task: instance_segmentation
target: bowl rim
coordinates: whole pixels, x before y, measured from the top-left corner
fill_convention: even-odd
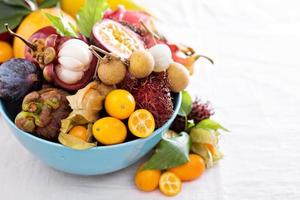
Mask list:
[[[98,146],[87,149],[81,150],[73,149],[69,147],[62,145],[63,144],[53,142],[43,139],[19,129],[8,116],[6,112],[4,110],[3,100],[0,99],[0,112],[4,118],[6,122],[7,122],[14,128],[18,131],[17,134],[21,134],[24,136],[42,143],[55,147],[67,150],[80,151],[96,151],[100,149],[111,149],[129,145],[133,145],[143,140],[150,140],[157,135],[160,131],[164,129],[174,120],[178,113],[181,106],[182,98],[182,93],[180,92],[175,94],[177,95],[175,102],[175,108],[173,113],[170,119],[161,127],[155,130],[151,136],[146,138],[140,138],[130,141],[118,144],[103,146]]]

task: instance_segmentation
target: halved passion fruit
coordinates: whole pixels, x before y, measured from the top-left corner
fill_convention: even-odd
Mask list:
[[[138,35],[128,28],[117,22],[109,19],[105,19],[100,22],[96,23],[93,28],[92,33],[93,43],[97,46],[114,54],[122,58],[128,59],[132,53],[137,50],[144,50],[144,42],[140,39]]]

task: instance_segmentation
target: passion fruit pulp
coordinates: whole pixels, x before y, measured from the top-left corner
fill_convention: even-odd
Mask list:
[[[123,58],[128,59],[133,52],[139,50],[144,50],[144,44],[137,34],[128,28],[117,22],[109,19],[105,19],[95,24],[92,31],[92,40],[95,45],[120,57]]]

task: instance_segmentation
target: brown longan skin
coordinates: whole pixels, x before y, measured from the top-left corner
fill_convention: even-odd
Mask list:
[[[128,69],[129,71],[134,77],[139,78],[144,78],[150,75],[152,72],[154,68],[154,63],[155,65],[154,59],[150,52],[149,52],[145,50],[141,50],[133,52],[130,58],[130,64]]]
[[[108,85],[114,85],[119,83],[125,78],[126,72],[126,67],[124,63],[118,59],[110,58],[105,58],[102,60],[101,61],[97,71],[99,79],[105,84]]]
[[[181,64],[174,62],[170,64],[168,69],[167,71],[169,84],[172,92],[178,92],[182,91],[188,86],[189,82],[189,71]]]

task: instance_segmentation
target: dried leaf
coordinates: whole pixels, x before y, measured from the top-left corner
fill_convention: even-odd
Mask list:
[[[72,135],[64,133],[60,133],[58,139],[60,143],[64,145],[73,149],[82,150],[88,149],[94,147],[98,145],[96,143],[92,143],[86,142],[83,140]]]

